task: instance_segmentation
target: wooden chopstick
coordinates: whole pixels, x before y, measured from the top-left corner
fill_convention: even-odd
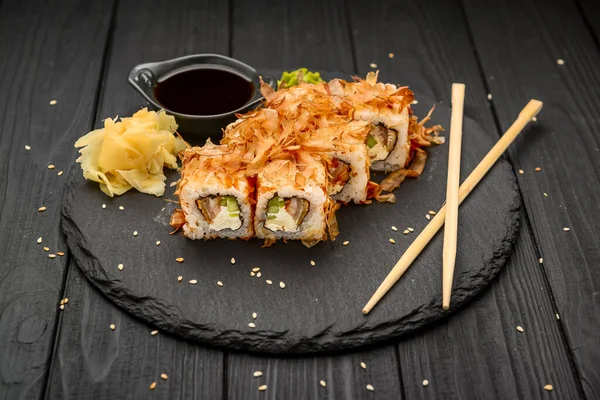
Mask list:
[[[532,118],[540,112],[543,106],[543,102],[532,99],[521,111],[517,119],[482,160],[460,187],[459,192],[459,205],[463,201],[486,174]],[[396,264],[387,276],[362,310],[364,314],[368,314],[373,308],[389,290],[400,278],[409,267],[414,260],[444,224],[446,209],[444,205],[437,214],[419,235]]]
[[[457,248],[457,241],[459,194],[461,149],[463,116],[465,89],[465,84],[455,83],[452,86],[452,95],[451,97],[452,109],[449,144],[448,173],[447,179],[446,208],[443,249],[442,307],[446,310],[449,309],[452,285],[454,272]]]

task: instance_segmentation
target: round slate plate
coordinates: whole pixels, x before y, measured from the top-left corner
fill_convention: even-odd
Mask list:
[[[178,234],[170,236],[169,217],[176,205],[166,201],[175,189],[168,187],[163,199],[131,191],[117,198],[109,198],[100,191],[97,184],[83,180],[79,167],[72,169],[62,208],[62,226],[75,260],[90,282],[118,306],[161,330],[204,343],[240,350],[304,353],[341,350],[382,341],[420,328],[448,314],[441,309],[442,233],[438,234],[397,284],[367,317],[362,314],[361,309],[398,259],[427,223],[425,216],[429,210],[436,210],[444,203],[448,145],[429,148],[426,169],[419,179],[406,180],[396,192],[397,203],[342,207],[337,214],[341,233],[336,241],[321,243],[309,250],[298,242],[278,243],[270,248],[261,248],[262,241],[191,241]],[[512,170],[506,161],[500,160],[460,208],[457,260],[451,311],[463,306],[486,286],[505,263],[518,230],[520,199]],[[465,179],[493,144],[488,135],[471,119],[465,117],[461,179]],[[449,124],[449,109],[437,104],[432,123]],[[417,96],[421,102],[414,107],[416,115],[424,116],[433,103]],[[251,277],[253,267],[260,267],[261,277]],[[171,172],[167,184],[177,179],[177,173]],[[407,227],[414,228],[414,233],[402,234]],[[186,262],[176,263],[176,257],[183,257]],[[373,179],[381,179],[384,175],[378,172]],[[121,263],[125,266],[121,272],[116,266]],[[197,280],[196,286],[187,282]]]

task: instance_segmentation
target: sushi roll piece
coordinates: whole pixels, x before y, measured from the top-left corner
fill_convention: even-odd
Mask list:
[[[268,163],[258,175],[257,180],[257,200],[254,226],[256,237],[265,240],[265,246],[269,246],[279,239],[301,240],[304,245],[311,247],[320,241],[328,239],[327,231],[328,227],[333,240],[337,232],[335,218],[335,211],[338,207],[334,200],[327,195],[327,178],[325,169],[322,163],[308,154],[296,153],[294,158],[277,159]]]
[[[234,238],[249,239],[253,237],[254,197],[254,180],[246,175],[235,156],[231,154],[220,154],[220,147],[210,143],[201,148],[194,148],[188,149],[181,154],[183,162],[180,181],[176,193],[179,197],[181,208],[174,215],[171,222],[175,228],[182,228],[185,236],[191,239]]]

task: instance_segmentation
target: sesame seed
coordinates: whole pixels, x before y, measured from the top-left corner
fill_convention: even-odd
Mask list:
[[[310,263],[311,266],[315,266],[316,264],[314,260],[311,260]]]
[[[220,287],[223,287],[223,283],[221,281],[217,281],[217,285]]]
[[[256,327],[255,323],[251,322],[247,325],[251,328],[255,328]]]
[[[197,280],[193,279],[191,280],[189,280],[189,284],[195,285],[196,283],[197,285]]]
[[[370,391],[374,391],[374,388],[371,384],[367,384],[366,387],[367,390]]]
[[[122,264],[118,264],[118,267],[117,265],[119,271],[122,271],[124,267],[125,266],[121,263]]]
[[[115,330],[116,329],[116,325],[114,324],[110,324],[109,327],[111,330]]]
[[[38,209],[39,212],[44,212],[47,208],[44,206],[40,207]]]
[[[255,319],[257,318],[257,313],[255,312],[252,313],[252,318]]]
[[[266,280],[266,282],[269,286],[270,285],[272,284],[272,280]]]
[[[258,387],[258,390],[261,391],[266,391],[267,389],[267,385],[262,385]]]
[[[64,172],[62,170],[57,173],[58,176],[62,176]]]
[[[546,197],[548,197],[548,194],[545,192],[542,194]]]
[[[560,320],[560,317],[558,313],[556,313],[555,316],[557,320]]]
[[[40,244],[41,244],[43,240],[42,237],[40,237],[37,239],[37,243]]]
[[[350,242],[347,240],[342,243],[344,246],[347,246]]]
[[[393,231],[397,231],[398,230],[396,226],[392,226],[391,228]]]
[[[157,335],[159,331],[158,330],[154,330],[150,332],[151,336],[153,336]]]
[[[134,231],[133,234],[133,236],[138,236],[138,231]]]
[[[393,238],[389,238],[388,240],[391,244],[395,244],[396,243],[394,239]]]
[[[414,233],[414,229],[412,227],[408,227],[407,230],[412,233],[413,231]]]
[[[51,105],[56,105],[57,104],[57,100],[52,100],[48,103]]]
[[[375,63],[371,63],[370,66],[372,68],[377,68],[377,64]]]
[[[177,261],[175,262],[182,263],[184,262],[184,258],[183,257],[179,257],[175,259]]]
[[[541,168],[540,167],[536,167],[535,170],[536,172],[540,172],[541,170]]]
[[[429,212],[430,215],[436,215],[437,213],[435,211],[431,210]]]
[[[50,164],[46,167],[50,170],[53,170],[55,167],[55,165],[51,164]]]
[[[256,276],[256,273],[252,271],[251,270],[250,274],[252,277]]]
[[[263,374],[263,372],[259,370],[258,370],[254,372],[253,375],[256,379],[256,377],[261,377]]]
[[[64,310],[65,309],[65,305],[63,304],[62,304],[59,306],[60,310]]]
[[[280,288],[284,289],[286,286],[284,282],[280,281],[279,285],[280,287]]]
[[[102,204],[102,208],[105,209],[106,209],[107,205],[106,207],[106,204]]]
[[[403,231],[403,234],[406,235],[410,233],[411,232],[407,229]]]
[[[389,53],[388,56],[390,59],[394,58],[394,53]]]
[[[518,173],[519,171],[519,174],[523,175],[524,173],[525,172],[521,169],[519,169]]]
[[[62,298],[59,304],[62,305],[66,304],[65,303],[65,300],[63,299]]]
[[[160,241],[156,241],[156,246],[158,246],[162,243]]]
[[[64,298],[64,304],[66,304],[70,301],[69,300],[68,298]]]
[[[31,151],[31,146],[27,145],[25,145],[25,150],[29,151],[30,149]]]
[[[56,255],[57,253],[57,255],[62,257],[62,255],[63,257],[65,253],[61,251],[57,251]]]
[[[254,267],[256,268],[252,268],[253,273],[254,272],[256,272],[260,271],[260,267]]]
[[[426,379],[424,379],[422,383],[423,387],[427,387],[429,385],[429,381]]]
[[[569,229],[571,228],[565,227],[564,226],[563,231],[567,232],[571,230]]]
[[[232,257],[230,261],[232,263],[230,264],[235,264],[236,262],[235,258]]]
[[[517,325],[516,330],[520,332],[524,332],[524,328],[520,326],[518,326]]]
[[[184,279],[183,278],[182,276],[178,276],[177,280],[179,281],[177,282],[180,282]]]
[[[564,65],[565,63],[566,62],[562,59],[557,59],[556,61],[558,65]]]
[[[416,104],[415,105],[419,103],[419,101],[418,100],[414,100],[412,103],[412,104]]]
[[[263,275],[261,274],[263,273],[259,272],[257,274],[256,272],[256,277],[259,278]]]
[[[49,258],[53,259],[57,256],[56,255],[52,253],[48,255]]]
[[[360,365],[362,369],[367,369],[367,367],[366,363],[362,362],[361,361]]]
[[[47,252],[51,249],[48,247],[43,247],[43,250]]]
[[[431,220],[431,217],[428,213],[425,217],[427,220]]]
[[[156,382],[152,382],[150,385],[150,390],[154,390],[156,388],[157,384]]]
[[[492,94],[491,93],[487,95],[487,99],[490,100],[492,100]]]
[[[166,380],[168,379],[168,375],[165,373],[163,373],[160,375],[161,379]]]
[[[327,385],[325,381],[324,380],[320,380],[320,385],[325,388]]]
[[[532,119],[533,122],[536,122],[537,121],[537,117],[534,116]]]
[[[548,391],[552,391],[553,390],[553,386],[550,384],[548,384],[544,386],[544,390]]]
[[[119,206],[118,209],[122,211],[124,211],[125,207],[124,209],[124,206]]]
[[[542,264],[543,262],[543,258],[539,258],[538,262],[539,260],[539,264]]]

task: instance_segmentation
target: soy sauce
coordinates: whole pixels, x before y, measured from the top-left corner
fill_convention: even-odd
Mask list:
[[[172,111],[184,114],[197,115],[213,115],[225,113],[238,109],[250,100],[254,91],[254,84],[241,76],[229,71],[221,69],[199,68],[180,72],[158,81],[154,88],[154,94],[157,101],[166,108]]]

